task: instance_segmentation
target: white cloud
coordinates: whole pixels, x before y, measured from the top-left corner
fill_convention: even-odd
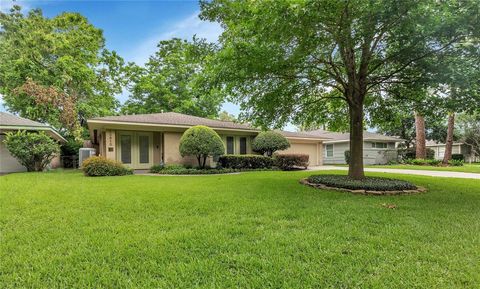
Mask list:
[[[219,36],[222,32],[221,26],[217,23],[202,21],[198,16],[199,12],[195,12],[195,13],[180,21],[174,24],[169,28],[166,29],[162,27],[163,31],[167,30],[167,32],[161,32],[154,34],[132,49],[129,55],[125,55],[125,58],[129,61],[133,61],[142,66],[157,49],[157,45],[160,40],[167,40],[175,37],[189,40],[195,35],[199,38],[204,38],[211,42],[216,42]]]

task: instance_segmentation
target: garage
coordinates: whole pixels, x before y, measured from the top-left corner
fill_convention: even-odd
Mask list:
[[[309,162],[310,166],[315,166],[322,165],[323,157],[323,142],[326,138],[316,136],[305,133],[296,132],[292,132],[282,131],[281,133],[285,136],[290,143],[290,147],[286,150],[279,152],[287,154],[289,153],[296,154],[309,154]]]

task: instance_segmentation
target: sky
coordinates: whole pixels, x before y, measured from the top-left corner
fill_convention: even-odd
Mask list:
[[[117,52],[127,61],[132,61],[143,65],[156,50],[156,46],[159,41],[177,37],[190,39],[195,35],[200,38],[204,38],[214,43],[223,30],[218,23],[214,23],[202,21],[197,17],[200,9],[198,1],[179,0],[175,1],[163,1],[105,0],[101,1],[87,0],[78,1],[74,0],[53,1],[49,0],[22,1],[0,0],[0,11],[7,12],[15,3],[27,10],[40,7],[46,17],[53,17],[63,12],[78,12],[88,18],[90,22],[98,28],[102,29],[106,40],[106,47]],[[225,103],[222,108],[232,114],[238,115],[240,107],[231,103]],[[116,97],[123,103],[128,98],[128,92]],[[0,111],[5,111],[0,98]]]

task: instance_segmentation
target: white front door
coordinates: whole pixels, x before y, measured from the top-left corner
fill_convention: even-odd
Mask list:
[[[117,134],[117,160],[121,162],[125,165],[132,168],[137,169],[149,169],[153,164],[153,133],[146,132],[119,131]]]

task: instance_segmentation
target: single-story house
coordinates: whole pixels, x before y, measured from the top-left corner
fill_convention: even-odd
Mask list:
[[[179,152],[180,139],[184,131],[193,126],[198,125],[208,126],[216,131],[224,142],[226,154],[249,154],[253,153],[251,146],[252,140],[261,131],[246,124],[242,124],[229,121],[221,121],[172,112],[161,113],[99,117],[87,120],[92,142],[98,154],[110,159],[117,160],[134,169],[147,169],[157,163],[195,165],[197,160],[193,157],[182,157]],[[327,138],[304,133],[282,132],[292,146],[282,153],[301,153],[308,154],[310,165],[321,165],[323,158],[323,141]],[[214,159],[209,158],[207,164],[213,167],[216,163]]]
[[[18,162],[16,158],[12,156],[6,147],[3,141],[4,141],[6,132],[22,130],[31,131],[43,131],[54,139],[60,142],[65,142],[65,139],[61,135],[48,125],[10,114],[4,112],[0,112],[0,173],[6,173],[26,171],[26,168]],[[50,167],[55,168],[60,166],[60,159],[58,155],[51,162]]]
[[[389,163],[388,161],[397,159],[396,145],[404,140],[396,137],[387,136],[380,134],[364,131],[363,136],[364,139],[363,148],[364,165],[383,164]],[[330,140],[324,141],[324,148],[325,148],[323,160],[323,164],[346,164],[345,155],[345,151],[350,150],[350,137],[349,133],[332,132],[320,129],[316,130],[308,131],[306,133],[320,137],[329,138]]]
[[[476,162],[480,161],[480,156],[475,156],[471,154],[471,148],[466,144],[462,142],[454,142],[452,145],[452,154],[462,154],[464,157],[465,162]],[[444,143],[440,143],[430,140],[426,142],[426,147],[429,148],[433,149],[435,152],[434,158],[438,160],[443,160],[445,151],[446,144]]]

